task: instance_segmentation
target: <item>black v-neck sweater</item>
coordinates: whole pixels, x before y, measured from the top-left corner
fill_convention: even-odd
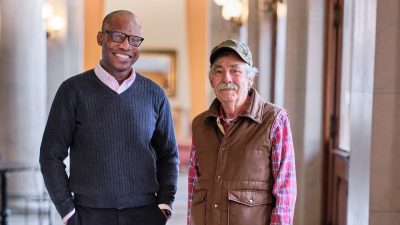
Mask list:
[[[74,76],[63,82],[58,91],[53,102],[43,137],[40,152],[40,163],[46,186],[53,201],[62,218],[67,214],[78,204],[83,206],[99,208],[119,208],[143,206],[156,202],[171,205],[173,201],[176,190],[178,170],[178,154],[169,102],[162,88],[150,80],[137,73],[134,83],[120,95],[109,88],[97,78],[92,69],[84,73]],[[70,149],[70,174],[68,178],[65,168],[64,160],[68,155],[68,149]]]

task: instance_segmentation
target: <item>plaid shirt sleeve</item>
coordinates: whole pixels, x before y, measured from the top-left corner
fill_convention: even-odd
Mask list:
[[[286,111],[282,111],[277,117],[274,123],[271,131],[272,151],[272,171],[275,182],[273,188],[272,193],[275,199],[275,206],[272,211],[272,215],[270,225],[289,225],[293,224],[294,211],[297,193],[295,162],[295,157],[292,136],[288,116]]]
[[[189,163],[188,180],[188,205],[187,224],[190,225],[191,225],[191,220],[190,216],[191,204],[193,197],[194,189],[197,181],[198,173],[198,168],[197,159],[195,155],[195,147],[193,139],[192,142],[192,146],[191,150]]]

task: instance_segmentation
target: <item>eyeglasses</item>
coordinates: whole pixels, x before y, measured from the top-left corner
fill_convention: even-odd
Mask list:
[[[104,30],[105,33],[110,34],[113,41],[119,43],[120,43],[124,42],[127,37],[128,39],[129,44],[135,47],[139,47],[144,39],[144,38],[137,36],[133,35],[129,35],[121,32],[116,31]]]

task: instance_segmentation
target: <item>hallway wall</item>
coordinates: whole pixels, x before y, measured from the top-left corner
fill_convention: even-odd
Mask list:
[[[374,77],[373,100],[371,158],[371,164],[370,219],[369,225],[380,225],[385,224],[396,225],[400,225],[400,197],[399,193],[400,187],[400,149],[400,66],[400,2],[396,0],[377,0],[376,43]]]
[[[288,111],[291,122],[296,158],[296,162],[298,189],[298,194],[295,212],[295,225],[315,225],[320,224],[322,220],[321,216],[324,209],[322,202],[322,155],[323,151],[322,144],[323,87],[324,68],[325,14],[325,4],[323,0],[308,0],[290,1],[287,1],[287,30],[286,43],[284,89],[280,91],[284,94],[284,106]]]

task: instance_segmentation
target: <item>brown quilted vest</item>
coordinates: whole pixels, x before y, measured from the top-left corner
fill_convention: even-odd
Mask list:
[[[281,108],[264,101],[253,88],[250,95],[251,105],[247,111],[242,114],[234,125],[229,129],[224,136],[217,126],[217,120],[220,104],[218,100],[214,100],[209,110],[204,112],[195,118],[192,125],[199,173],[191,208],[191,215],[192,225],[269,225],[273,204],[272,189],[274,182],[271,165],[271,154],[270,131],[273,123]]]

